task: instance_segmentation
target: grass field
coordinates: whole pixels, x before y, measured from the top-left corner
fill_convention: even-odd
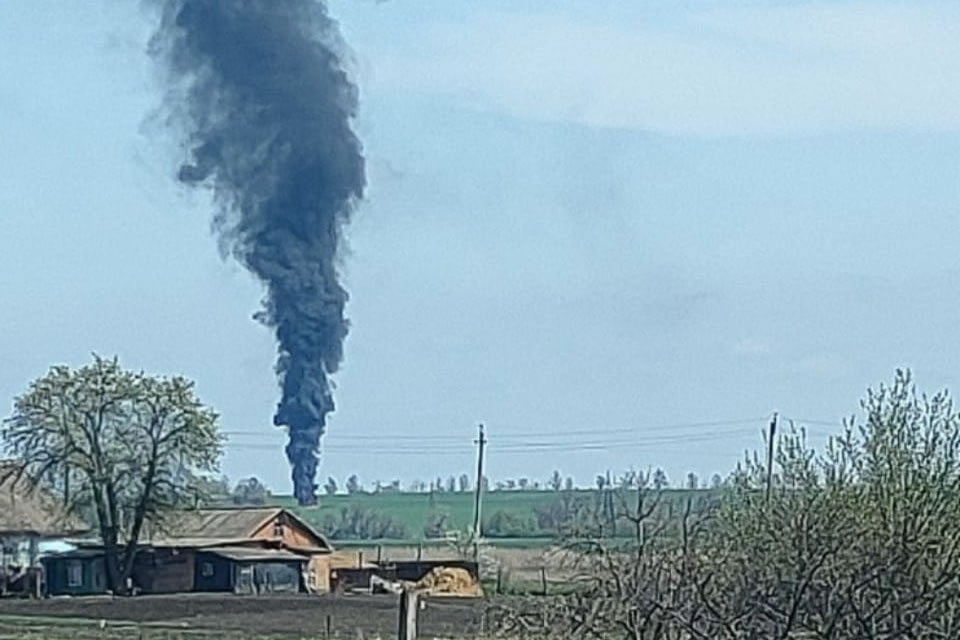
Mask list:
[[[291,496],[273,496],[272,504],[292,509],[310,523],[319,527],[327,514],[333,515],[345,508],[358,508],[371,511],[404,524],[410,536],[404,540],[382,540],[381,544],[404,544],[424,540],[423,527],[435,514],[442,513],[448,517],[450,529],[466,531],[472,527],[473,519],[474,497],[473,492],[435,493],[382,492],[378,493],[341,494],[319,497],[319,505],[314,507],[299,507]],[[498,511],[522,517],[535,516],[538,509],[547,509],[561,494],[553,491],[493,491],[483,495],[483,515],[485,521]],[[717,495],[718,490],[664,489],[660,497],[661,503],[676,513],[682,512],[683,506],[688,499],[710,498]],[[519,547],[540,546],[552,540],[550,532],[519,538],[515,537],[498,540],[497,545]],[[575,496],[588,498],[597,495],[595,490],[579,489],[574,491]]]
[[[402,523],[408,528],[413,539],[421,537],[422,529],[432,516],[438,513],[446,514],[455,530],[468,530],[473,524],[474,493],[384,493],[376,494],[360,494],[321,496],[317,507],[298,507],[292,497],[276,497],[276,504],[293,509],[311,523],[320,524],[326,514],[334,514],[343,508],[355,507],[372,511]],[[547,506],[557,493],[541,491],[514,491],[510,492],[492,492],[484,495],[483,512],[487,516],[500,511],[522,516],[533,515],[537,507]]]

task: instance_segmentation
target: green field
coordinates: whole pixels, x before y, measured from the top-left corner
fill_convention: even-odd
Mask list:
[[[423,526],[439,513],[446,514],[450,530],[469,531],[473,522],[474,494],[466,492],[415,493],[403,492],[384,492],[378,493],[339,494],[319,497],[319,505],[314,507],[299,507],[291,496],[273,496],[272,504],[289,508],[320,528],[327,516],[334,516],[343,509],[359,508],[384,516],[403,524],[408,530],[408,537],[403,542],[424,539]],[[495,491],[484,494],[482,508],[484,523],[498,512],[521,517],[536,517],[537,509],[546,509],[561,497],[561,492],[549,491]],[[675,513],[680,514],[687,499],[709,498],[717,495],[717,490],[664,489],[660,496],[661,505]],[[502,542],[509,545],[526,546],[537,544],[550,537],[552,532],[538,532],[521,538],[514,536]],[[591,499],[597,496],[597,490],[578,489],[573,491],[574,497]]]

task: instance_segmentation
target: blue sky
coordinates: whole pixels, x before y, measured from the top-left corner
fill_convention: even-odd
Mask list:
[[[490,475],[546,478],[555,467],[586,484],[599,471],[663,466],[676,481],[690,469],[703,476],[731,469],[745,448],[758,446],[760,430],[771,411],[828,423],[855,412],[865,387],[890,379],[896,367],[912,367],[924,388],[960,388],[960,10],[950,2],[498,2],[338,0],[330,5],[351,47],[350,67],[360,85],[362,106],[357,126],[368,155],[370,191],[351,228],[343,265],[352,324],[320,474],[389,481],[471,472],[474,425],[483,419],[491,435]],[[173,139],[149,113],[160,102],[154,72],[144,51],[152,16],[124,1],[0,3],[0,302],[0,398],[10,399],[54,362],[83,363],[91,351],[119,355],[128,366],[195,377],[202,397],[222,412],[224,430],[254,433],[232,437],[223,468],[233,478],[255,473],[281,492],[290,488],[281,432],[269,426],[277,395],[272,369],[275,348],[269,332],[251,320],[262,290],[238,265],[221,260],[209,231],[211,207],[203,194],[184,192],[171,178],[178,158]],[[810,424],[815,439],[833,431],[829,425]]]

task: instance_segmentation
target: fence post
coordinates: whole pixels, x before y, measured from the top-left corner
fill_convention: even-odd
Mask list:
[[[328,640],[332,637],[332,620],[331,615],[327,614],[325,617],[325,639]]]
[[[541,576],[542,593],[545,597],[547,594],[547,584],[546,569],[543,565],[540,570]]]
[[[419,603],[419,593],[412,589],[404,589],[401,594],[400,599],[398,633],[398,640],[417,640],[417,627]]]
[[[499,595],[503,593],[502,588],[503,568],[499,565],[497,566],[496,583],[496,593]]]

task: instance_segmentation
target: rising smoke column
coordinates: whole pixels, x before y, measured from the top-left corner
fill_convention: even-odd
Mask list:
[[[336,23],[327,15],[325,6],[312,0],[154,0],[161,8],[161,24],[151,41],[150,52],[163,66],[169,84],[163,106],[170,125],[182,134],[188,157],[177,174],[181,183],[211,188],[219,210],[213,224],[223,247],[265,284],[264,308],[255,317],[275,330],[279,353],[276,367],[282,392],[273,423],[288,428],[287,456],[291,464],[295,496],[301,505],[315,503],[317,452],[327,416],[334,409],[329,376],[338,369],[348,325],[343,312],[348,295],[338,279],[337,260],[343,229],[366,185],[362,148],[350,125],[357,107],[357,91],[342,67],[339,51],[343,50]]]

